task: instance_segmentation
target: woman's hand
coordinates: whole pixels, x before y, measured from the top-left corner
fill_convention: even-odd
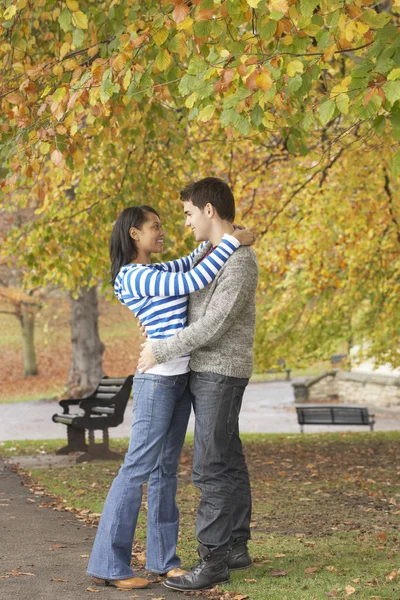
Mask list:
[[[140,320],[139,318],[138,321],[138,326],[142,336],[146,338],[148,337],[146,332],[145,327]]]
[[[235,238],[237,238],[241,245],[244,246],[249,246],[253,244],[254,244],[255,240],[256,239],[254,234],[250,231],[246,229],[239,229],[241,230],[236,229],[232,234]]]

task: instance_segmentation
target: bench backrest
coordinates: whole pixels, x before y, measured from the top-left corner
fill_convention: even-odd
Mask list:
[[[91,400],[100,400],[113,408],[112,420],[115,425],[122,423],[125,409],[130,396],[133,382],[133,375],[130,375],[126,378],[119,378],[103,377],[91,398]]]
[[[337,407],[321,406],[319,407],[296,407],[299,424],[362,424],[369,425],[369,417],[368,408],[364,407]]]

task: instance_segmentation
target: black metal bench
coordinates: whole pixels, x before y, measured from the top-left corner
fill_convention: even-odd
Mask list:
[[[296,406],[298,421],[302,434],[304,431],[304,425],[360,425],[369,426],[372,432],[375,421],[373,414],[369,414],[367,407],[359,406],[352,406],[319,404],[307,405]]]
[[[79,399],[69,399],[59,401],[64,413],[53,415],[52,420],[67,426],[67,445],[59,449],[55,454],[68,454],[74,452],[84,452],[77,458],[76,463],[93,460],[97,458],[102,459],[121,460],[124,456],[109,449],[109,437],[108,428],[117,426],[123,422],[125,409],[130,396],[133,380],[133,374],[125,378],[115,378],[103,377],[95,391],[90,396]],[[103,443],[95,443],[95,430],[103,430]],[[79,406],[80,413],[69,414],[69,406]],[[87,444],[85,438],[85,430],[88,430],[89,443]]]

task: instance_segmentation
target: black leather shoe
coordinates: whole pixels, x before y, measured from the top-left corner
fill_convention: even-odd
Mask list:
[[[230,581],[229,575],[229,571],[226,560],[226,552],[222,555],[214,555],[210,553],[203,557],[199,564],[194,567],[184,576],[167,578],[162,584],[168,588],[180,591],[188,591],[209,589],[218,584],[222,583],[226,583]]]
[[[246,543],[234,545],[229,552],[227,559],[228,569],[231,570],[240,570],[249,568],[252,564],[252,560],[249,554]]]

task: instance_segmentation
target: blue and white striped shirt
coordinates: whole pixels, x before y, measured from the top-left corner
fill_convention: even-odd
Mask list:
[[[240,245],[239,241],[233,236],[225,234],[220,243],[204,260],[193,268],[193,260],[198,253],[204,246],[204,242],[193,252],[189,256],[165,263],[145,264],[129,264],[122,267],[117,275],[114,286],[114,292],[122,304],[126,305],[143,324],[150,339],[157,340],[172,336],[187,325],[188,294],[199,290],[205,287],[214,279],[229,257]]]

